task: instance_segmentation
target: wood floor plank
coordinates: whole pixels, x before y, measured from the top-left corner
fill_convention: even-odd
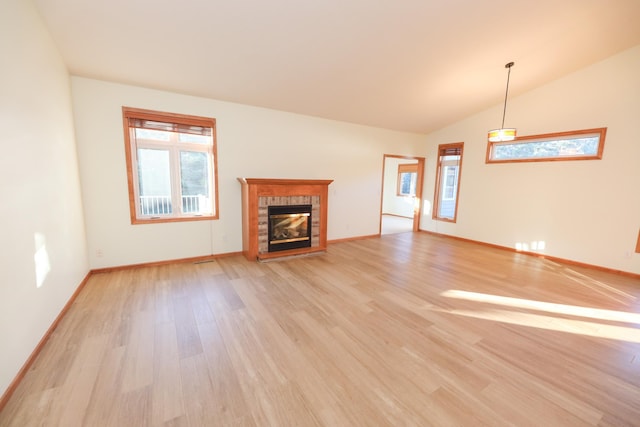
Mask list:
[[[206,370],[199,374],[208,374],[211,384],[211,399],[207,404],[208,408],[216,410],[219,415],[220,424],[233,423],[245,417],[247,405],[235,370],[230,358],[225,344],[216,323],[198,324],[206,361]]]
[[[115,405],[121,394],[122,370],[122,362],[125,351],[125,347],[113,347],[106,350],[94,387],[90,394],[90,400],[83,421],[83,425],[96,425],[107,426],[116,424],[115,416],[120,409]],[[47,419],[47,423],[51,420]]]
[[[153,314],[149,311],[141,311],[132,315],[127,321],[131,323],[130,334],[128,338],[122,366],[123,372],[122,383],[121,387],[123,392],[129,392],[150,386],[154,380],[153,371],[154,349],[154,345],[155,325],[153,319]]]
[[[640,280],[422,233],[404,233],[329,245],[326,254],[260,263],[236,255],[196,264],[171,264],[94,274],[49,339],[0,414],[0,427],[47,426],[324,426],[638,426],[640,418]]]
[[[179,419],[185,415],[184,402],[182,393],[180,367],[180,355],[178,344],[177,333],[174,322],[155,323],[154,344],[152,394],[152,425],[161,425],[170,421]]]

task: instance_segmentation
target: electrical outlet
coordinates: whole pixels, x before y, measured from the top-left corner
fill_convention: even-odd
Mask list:
[[[102,249],[97,249],[96,252],[96,257],[103,257],[104,254]]]

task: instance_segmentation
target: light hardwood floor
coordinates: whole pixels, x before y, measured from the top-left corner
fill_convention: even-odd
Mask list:
[[[413,231],[413,219],[394,215],[386,214],[382,214],[381,218],[382,224],[381,230],[381,234],[385,235],[388,234],[394,234]]]
[[[405,233],[330,245],[327,254],[267,263],[249,262],[239,256],[198,264],[177,264],[93,275],[0,415],[0,426],[502,426],[639,426],[640,418],[640,281],[632,278],[561,265],[546,260],[421,233]]]

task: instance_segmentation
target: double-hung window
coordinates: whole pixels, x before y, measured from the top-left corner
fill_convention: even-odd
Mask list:
[[[438,162],[436,176],[436,186],[434,199],[433,214],[434,219],[454,222],[456,221],[461,170],[463,149],[463,143],[455,143],[451,144],[440,144],[438,150]]]
[[[123,107],[123,112],[131,221],[134,225],[140,223],[218,219],[217,195],[216,146],[215,119]]]

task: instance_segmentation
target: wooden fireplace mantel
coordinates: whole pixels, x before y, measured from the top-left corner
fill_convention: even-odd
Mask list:
[[[327,246],[327,217],[328,187],[334,180],[284,179],[252,178],[241,178],[237,179],[241,183],[242,191],[242,216],[243,254],[249,260],[264,260],[279,257],[304,254],[316,252],[325,251]],[[261,221],[266,221],[259,215],[259,201],[261,197],[269,198],[280,197],[285,198],[307,196],[319,198],[319,216],[318,220],[319,232],[317,238],[312,247],[287,250],[275,252],[270,252],[260,249],[259,240],[259,226]]]

